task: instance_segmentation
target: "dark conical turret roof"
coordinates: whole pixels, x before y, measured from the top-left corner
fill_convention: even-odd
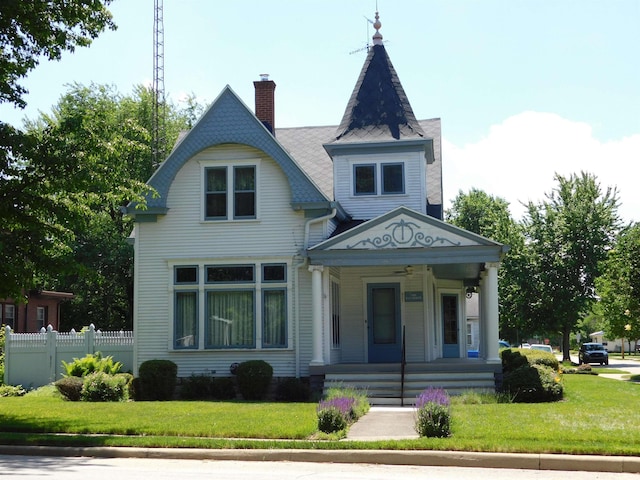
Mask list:
[[[382,42],[382,37],[377,30],[373,38],[375,44],[369,48],[368,55],[350,99],[333,143],[342,142],[376,141],[408,139],[418,139],[424,137],[424,132],[417,121],[400,81]],[[380,23],[374,24],[378,30]]]

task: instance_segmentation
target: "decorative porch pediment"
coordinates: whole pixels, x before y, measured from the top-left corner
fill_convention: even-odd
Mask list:
[[[369,250],[423,248],[500,246],[500,244],[478,235],[426,215],[421,214],[405,207],[399,207],[381,216],[363,223],[354,228],[314,246],[311,250],[319,251],[324,250]]]

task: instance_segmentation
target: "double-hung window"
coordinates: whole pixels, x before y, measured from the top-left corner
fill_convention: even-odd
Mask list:
[[[257,210],[256,193],[256,165],[239,165],[237,166],[218,166],[205,168],[205,220],[229,220],[255,219]]]
[[[198,280],[198,266],[178,266],[174,268],[174,348],[180,349],[187,348],[193,349],[198,348],[198,292],[197,288]]]
[[[353,183],[354,195],[358,196],[389,195],[405,194],[404,163],[400,162],[393,163],[353,164]],[[380,185],[380,189],[378,191],[378,185]]]

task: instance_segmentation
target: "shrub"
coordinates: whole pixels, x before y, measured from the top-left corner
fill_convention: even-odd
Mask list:
[[[183,380],[182,386],[180,392],[181,398],[188,400],[201,400],[213,398],[213,391],[214,379],[208,375],[202,374],[200,375],[192,375],[188,378]]]
[[[101,402],[112,401],[121,401],[129,399],[128,387],[129,379],[126,375],[111,375],[104,372],[95,372],[85,376],[81,392],[81,398],[85,401]]]
[[[108,356],[103,358],[100,352],[96,352],[93,354],[87,354],[82,359],[74,358],[72,362],[69,363],[62,361],[63,368],[66,376],[70,376],[83,377],[91,373],[98,372],[103,372],[112,375],[119,374],[123,363],[119,362],[114,362],[112,356]]]
[[[214,379],[212,387],[212,395],[214,399],[219,400],[230,400],[236,398],[236,394],[234,382],[232,378],[226,377],[218,377]]]
[[[260,400],[265,397],[271,382],[273,372],[273,368],[266,362],[262,360],[250,360],[240,364],[237,369],[237,375],[238,387],[243,398],[247,400]]]
[[[81,398],[81,393],[83,385],[83,381],[82,378],[75,376],[68,376],[70,377],[65,377],[55,382],[54,384],[59,393],[63,395],[64,398],[70,401],[79,401]]]
[[[451,413],[450,412],[450,398],[446,391],[440,388],[434,388],[430,387],[422,392],[416,399],[416,414],[415,429],[420,436],[427,437],[446,437],[450,436]]]
[[[318,429],[325,433],[331,433],[346,429],[348,423],[340,411],[335,408],[325,408],[318,411]]]
[[[325,397],[326,400],[330,400],[343,397],[351,398],[355,399],[352,409],[354,417],[354,421],[366,414],[370,410],[370,405],[367,396],[367,392],[350,386],[335,385],[328,388]]]
[[[544,365],[534,364],[536,365],[524,365],[504,376],[502,389],[511,395],[513,402],[525,403],[548,402],[560,400],[563,395],[563,388],[559,373]]]
[[[6,385],[0,385],[0,397],[12,397],[23,396],[27,393],[25,389],[20,385],[16,386]]]
[[[177,379],[177,366],[174,362],[167,360],[156,359],[146,361],[141,364],[139,370],[139,380],[136,384],[136,396],[143,400],[170,400],[173,396]]]
[[[356,402],[355,398],[349,397],[337,397],[332,399],[321,401],[317,407],[318,423],[318,429],[325,433],[333,433],[345,429],[347,425],[356,419],[354,411],[354,406]]]
[[[301,380],[297,378],[288,378],[277,384],[276,392],[276,399],[280,401],[291,402],[303,402],[308,401],[311,395],[311,391],[309,386]]]

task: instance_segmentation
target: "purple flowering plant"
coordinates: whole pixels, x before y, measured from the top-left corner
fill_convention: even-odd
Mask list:
[[[355,403],[355,398],[349,397],[337,397],[327,400],[321,401],[318,406],[317,410],[320,412],[324,410],[333,408],[339,411],[345,420],[349,420],[353,418],[353,407]]]
[[[447,406],[447,408],[450,404],[450,397],[444,389],[440,388],[430,387],[426,389],[417,397],[415,406],[418,410],[423,407],[429,403],[433,403],[438,405]]]

